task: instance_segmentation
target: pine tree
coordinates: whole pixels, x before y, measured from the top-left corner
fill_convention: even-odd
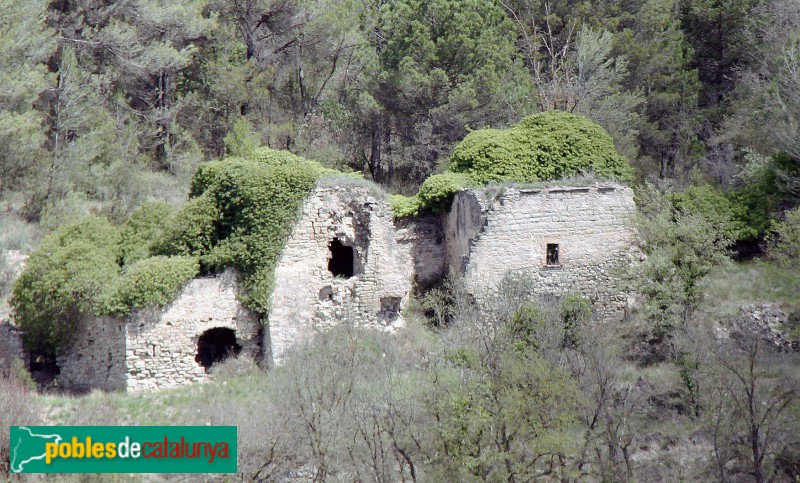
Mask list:
[[[45,65],[55,46],[53,31],[44,24],[46,3],[42,1],[18,2],[11,0],[0,0],[0,196],[5,190],[15,188],[29,175],[34,172],[42,151],[42,145],[45,139],[41,116],[35,109],[39,96],[49,87],[51,80]]]

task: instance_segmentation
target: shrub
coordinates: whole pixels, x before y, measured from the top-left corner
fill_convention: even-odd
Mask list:
[[[784,221],[775,224],[775,233],[771,238],[775,245],[772,250],[773,256],[781,265],[789,267],[800,266],[800,207],[787,212]]]
[[[455,194],[464,188],[478,185],[469,177],[471,176],[461,173],[448,172],[441,174],[433,175],[426,179],[419,191],[418,195],[421,205],[430,210],[435,212],[439,212],[448,210]]]
[[[571,294],[564,297],[561,302],[561,318],[563,325],[564,336],[563,345],[567,347],[575,347],[579,345],[581,329],[592,319],[592,310],[588,301],[580,295],[575,294]]]
[[[152,250],[153,254],[198,256],[208,252],[218,239],[217,227],[220,217],[219,209],[210,195],[201,195],[189,200],[171,219],[171,223],[165,227],[162,240],[155,243]]]
[[[418,196],[390,195],[389,199],[391,206],[394,218],[397,219],[406,217],[417,216],[423,208]]]
[[[155,246],[163,239],[166,228],[172,225],[172,219],[175,213],[174,208],[165,202],[146,202],[139,207],[121,227],[120,234],[120,253],[119,260],[121,265],[127,265],[148,257]]]
[[[176,293],[182,288],[184,284],[195,276],[199,269],[197,258],[185,256],[168,257],[157,256],[144,259],[131,264],[128,268],[115,282],[106,295],[100,310],[105,313],[115,313],[121,315],[128,315],[132,309],[164,305],[173,300]]]
[[[730,198],[723,192],[709,185],[703,185],[688,188],[681,192],[674,192],[670,194],[669,199],[676,210],[684,214],[701,216],[710,222],[721,227],[723,236],[733,241],[751,239],[757,237],[759,233],[758,227],[750,225],[748,221],[748,207],[738,202],[734,198]]]
[[[612,139],[599,125],[584,117],[560,111],[550,111],[526,117],[516,125],[506,130],[484,129],[472,132],[455,148],[451,161],[451,171],[466,173],[483,183],[494,181],[532,182],[554,179],[583,173],[592,172],[601,177],[631,180],[632,169],[626,160],[616,151]]]
[[[528,348],[537,349],[538,345],[536,337],[538,332],[546,325],[546,316],[537,304],[530,302],[524,302],[512,316],[507,326],[507,330],[515,347],[519,350],[527,350]]]
[[[25,332],[26,344],[31,351],[52,353],[71,341],[78,323],[83,315],[93,313],[96,309],[96,302],[103,290],[111,285],[119,272],[117,261],[119,238],[119,231],[103,218],[91,217],[74,224],[63,227],[45,238],[39,248],[30,256],[23,272],[14,285],[11,304],[16,313],[16,320]]]

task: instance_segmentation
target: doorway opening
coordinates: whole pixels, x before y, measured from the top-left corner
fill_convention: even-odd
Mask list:
[[[211,366],[224,360],[229,357],[238,355],[241,350],[241,346],[237,342],[234,330],[227,328],[212,328],[202,333],[198,340],[196,362],[208,371]]]

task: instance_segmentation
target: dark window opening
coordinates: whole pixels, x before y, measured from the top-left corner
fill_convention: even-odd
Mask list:
[[[547,244],[546,249],[546,265],[560,265],[559,256],[559,244]]]
[[[198,340],[196,362],[207,370],[213,365],[226,359],[231,356],[237,355],[241,350],[241,346],[237,343],[235,333],[232,329],[226,328],[212,328],[201,334]]]
[[[340,277],[351,278],[354,274],[354,263],[355,255],[353,247],[343,245],[341,241],[337,238],[332,241],[329,245],[329,249],[331,253],[331,257],[328,264],[328,270],[336,277]]]

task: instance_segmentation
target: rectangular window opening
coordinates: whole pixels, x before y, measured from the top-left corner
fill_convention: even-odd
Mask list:
[[[559,244],[552,244],[548,243],[546,247],[546,265],[551,266],[555,266],[560,265],[559,256]]]

